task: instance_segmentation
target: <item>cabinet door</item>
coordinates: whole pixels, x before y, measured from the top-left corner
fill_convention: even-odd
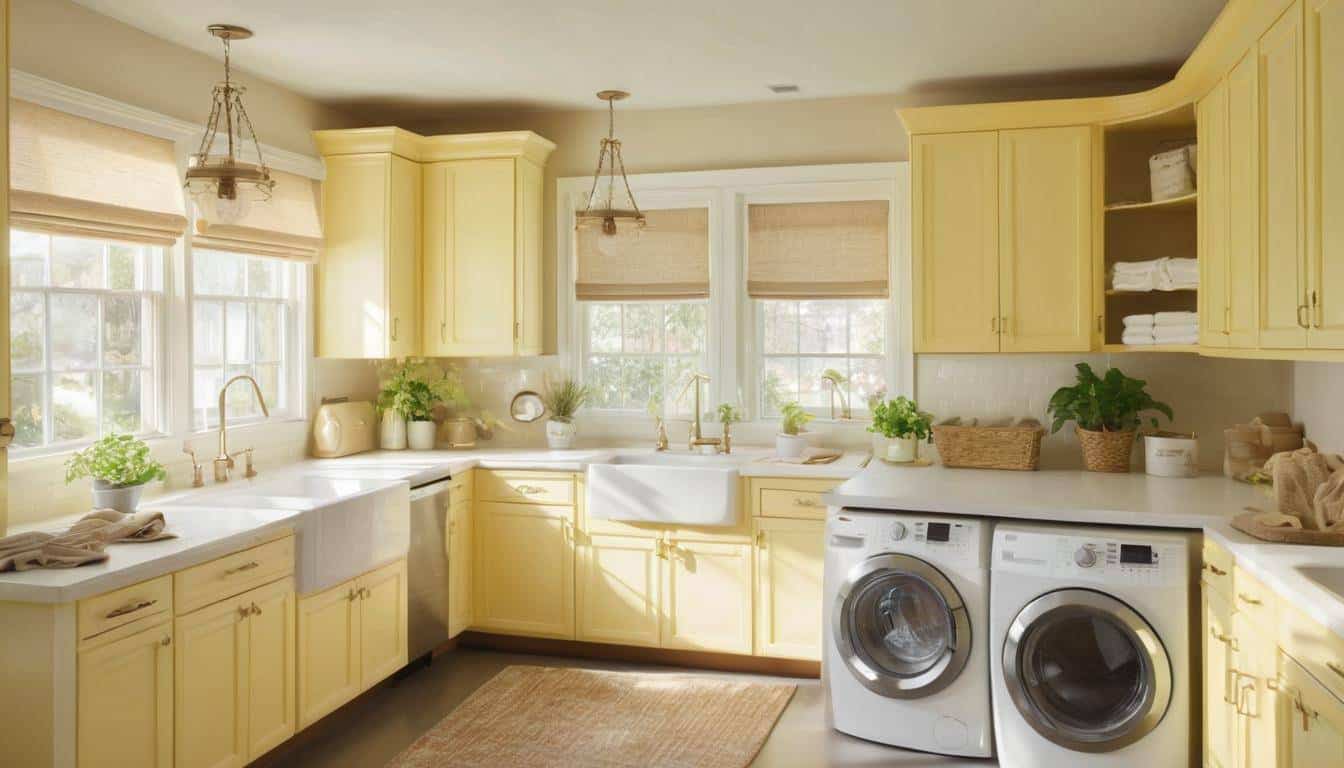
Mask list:
[[[579,553],[579,563],[576,579],[577,640],[657,647],[660,641],[659,601],[660,597],[660,560],[664,543],[659,538],[598,535],[586,535]]]
[[[661,647],[667,648],[751,654],[752,649],[751,573],[752,546],[745,544],[673,540],[668,542],[664,564],[662,606],[663,610]]]
[[[1257,626],[1247,614],[1239,612],[1233,615],[1234,634],[1237,644],[1234,654],[1234,668],[1238,671],[1233,697],[1238,710],[1235,751],[1238,765],[1244,768],[1267,768],[1277,765],[1279,687],[1276,683],[1278,672],[1277,648],[1274,636],[1267,636],[1263,627]]]
[[[448,562],[449,584],[448,627],[449,637],[455,637],[473,623],[472,596],[473,528],[472,524],[471,503],[468,499],[454,502],[450,506],[448,532]]]
[[[356,582],[356,589],[360,596],[361,689],[366,689],[385,679],[406,665],[408,660],[407,632],[408,626],[408,598],[406,561],[403,559],[358,578]]]
[[[755,522],[757,532],[756,539],[755,654],[765,656],[820,660],[822,637],[822,573],[824,557],[824,521],[758,518]]]
[[[1255,56],[1248,53],[1227,77],[1227,143],[1223,148],[1226,171],[1222,187],[1225,204],[1220,218],[1226,225],[1225,245],[1227,256],[1225,281],[1226,301],[1225,327],[1228,345],[1237,348],[1256,348],[1259,339],[1258,300],[1260,253],[1259,221],[1260,201],[1259,148],[1259,101],[1258,70]]]
[[[913,136],[912,216],[915,353],[999,352],[999,274],[998,137],[996,132],[967,133]]]
[[[1279,765],[1283,768],[1315,768],[1344,765],[1344,703],[1323,687],[1290,657],[1285,655],[1280,658],[1284,697],[1288,699],[1283,709],[1282,747]]]
[[[1094,210],[1092,175],[1092,127],[1083,126],[1004,131],[999,133],[999,251],[1001,352],[1089,351],[1092,339],[1092,249]]]
[[[574,576],[573,507],[494,502],[478,502],[475,508],[474,528],[476,544],[474,582],[475,596],[475,627],[486,631],[574,639]]]
[[[1344,349],[1344,143],[1340,137],[1344,135],[1344,0],[1308,0],[1306,22],[1307,132],[1308,229],[1307,240],[1312,311],[1309,347]]]
[[[225,600],[175,619],[175,768],[220,768],[245,765],[247,761],[247,681],[249,677],[247,643],[248,604],[240,600]]]
[[[77,765],[81,768],[122,768],[129,766],[152,768],[170,768],[173,764],[173,627],[171,622],[164,622],[102,645],[79,651],[77,659]]]
[[[1309,308],[1305,283],[1304,211],[1303,104],[1303,20],[1301,0],[1293,3],[1259,41],[1260,166],[1262,211],[1261,226],[1261,269],[1260,346],[1268,348],[1304,349]]]
[[[252,762],[293,735],[296,730],[296,681],[295,598],[293,582],[287,579],[244,594],[252,613],[247,620],[248,677],[247,682],[247,760]]]
[[[516,262],[515,309],[516,355],[541,355],[544,347],[542,311],[542,216],[544,177],[542,168],[526,160],[516,160],[515,242]]]
[[[360,615],[355,583],[351,581],[299,600],[297,609],[298,673],[298,693],[297,700],[299,728],[304,728],[353,698],[362,691],[360,673]]]
[[[381,358],[389,356],[390,320],[388,302],[390,287],[386,266],[392,159],[387,153],[325,157],[327,176],[322,185],[324,242],[321,266],[318,270],[318,306],[317,353],[323,357],[350,358]]]
[[[421,170],[419,164],[398,156],[391,156],[390,165],[386,254],[387,287],[388,357],[403,357],[421,354],[420,340],[421,328],[420,305],[421,275]],[[332,310],[357,314],[356,307],[339,307]]]
[[[1198,296],[1200,319],[1200,345],[1214,347],[1226,347],[1229,343],[1227,330],[1228,310],[1228,273],[1229,269],[1228,214],[1229,181],[1228,170],[1228,83],[1221,80],[1198,104],[1198,244],[1201,270]],[[1258,206],[1253,215],[1258,216]]]
[[[1202,642],[1204,659],[1203,700],[1204,721],[1203,728],[1204,764],[1207,768],[1234,768],[1235,754],[1234,750],[1237,715],[1229,685],[1229,676],[1233,666],[1231,652],[1233,645],[1232,610],[1226,599],[1207,586],[1203,586],[1202,593],[1203,627]]]

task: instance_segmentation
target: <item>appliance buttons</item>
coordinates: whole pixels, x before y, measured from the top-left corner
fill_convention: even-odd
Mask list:
[[[907,529],[906,525],[900,522],[893,522],[890,527],[889,531],[889,535],[892,541],[902,541],[907,535]]]
[[[1085,545],[1078,548],[1074,553],[1074,561],[1079,567],[1090,568],[1094,566],[1097,562],[1097,553],[1091,545]]]

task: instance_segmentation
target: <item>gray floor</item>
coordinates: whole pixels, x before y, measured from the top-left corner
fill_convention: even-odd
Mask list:
[[[257,765],[318,768],[354,766],[378,768],[399,753],[505,666],[519,664],[625,670],[653,670],[672,669],[585,660],[507,654],[461,648],[438,657],[430,668],[421,670],[394,684],[385,684],[348,705],[263,758]],[[867,768],[886,765],[907,768],[993,768],[993,761],[954,759],[893,749],[838,734],[827,726],[824,692],[818,680],[797,680],[798,690],[753,765],[757,768]],[[725,673],[702,672],[705,676],[752,677]]]

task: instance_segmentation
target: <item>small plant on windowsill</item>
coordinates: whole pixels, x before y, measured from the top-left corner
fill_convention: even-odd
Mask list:
[[[714,413],[714,417],[722,426],[722,449],[725,454],[731,453],[731,425],[742,421],[741,411],[734,405],[730,403],[721,403]]]
[[[145,485],[152,481],[163,480],[166,474],[163,466],[150,457],[148,444],[128,434],[112,434],[100,439],[87,448],[72,455],[66,463],[66,484],[88,477],[93,479],[93,506],[98,509],[112,509],[125,513],[134,512]]]
[[[548,384],[542,397],[545,406],[550,415],[546,430],[548,446],[553,449],[567,449],[572,447],[577,435],[577,425],[573,422],[577,413],[590,398],[590,389],[568,376]]]
[[[867,431],[887,437],[885,457],[888,461],[904,463],[914,462],[918,456],[917,446],[919,441],[930,441],[932,433],[932,415],[919,410],[917,402],[899,395],[895,400],[872,403],[872,422]]]
[[[776,453],[779,458],[800,458],[812,442],[812,435],[803,428],[814,419],[814,415],[805,410],[798,402],[792,401],[780,405],[781,429],[776,438]]]

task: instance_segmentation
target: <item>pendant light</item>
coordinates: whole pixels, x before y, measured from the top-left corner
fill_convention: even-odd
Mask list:
[[[597,93],[598,98],[607,102],[609,114],[609,133],[601,141],[600,152],[591,190],[584,209],[576,213],[576,228],[600,226],[603,234],[610,237],[616,235],[618,231],[641,230],[645,223],[645,217],[636,204],[627,179],[621,149],[621,141],[614,136],[614,102],[630,97],[628,92],[616,90],[605,90]],[[616,178],[618,171],[620,176],[619,185]]]
[[[237,222],[246,216],[254,203],[269,201],[275,183],[263,158],[255,131],[241,100],[246,88],[231,82],[230,42],[253,37],[251,30],[234,25],[214,24],[207,27],[210,33],[221,40],[224,48],[224,80],[213,87],[212,107],[198,152],[190,157],[185,177],[185,185],[195,202],[199,215],[212,223],[228,224]],[[223,153],[215,153],[215,146],[222,130],[224,141]],[[248,150],[255,155],[255,163],[245,159]]]

